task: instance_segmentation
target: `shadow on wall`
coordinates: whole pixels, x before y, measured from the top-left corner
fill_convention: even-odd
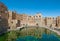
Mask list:
[[[5,19],[1,19],[0,17],[0,35],[7,32],[8,26],[8,21]]]

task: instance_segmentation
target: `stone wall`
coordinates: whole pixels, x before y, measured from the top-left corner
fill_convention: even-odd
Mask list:
[[[5,33],[7,31],[8,27],[8,10],[6,6],[2,3],[0,1],[0,34]]]
[[[11,30],[16,29],[17,20],[16,19],[16,13],[11,11],[9,11],[9,16],[8,23],[10,28],[9,29]]]
[[[57,25],[57,27],[60,27],[60,17],[59,15],[56,19]]]

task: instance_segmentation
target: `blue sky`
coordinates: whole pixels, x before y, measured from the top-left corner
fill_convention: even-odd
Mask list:
[[[60,15],[60,0],[0,0],[2,2],[8,7],[8,10],[14,11],[14,9],[17,13],[21,14],[19,13],[25,13],[29,15],[34,15],[38,12],[42,13],[43,16],[50,16],[55,17]]]

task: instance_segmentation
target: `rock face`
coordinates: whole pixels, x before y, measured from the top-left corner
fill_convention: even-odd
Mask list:
[[[4,4],[0,2],[0,34],[5,33],[7,31],[8,25],[8,12],[7,8]]]

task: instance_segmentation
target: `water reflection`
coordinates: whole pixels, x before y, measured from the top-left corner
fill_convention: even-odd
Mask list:
[[[44,34],[51,35],[52,33],[52,31],[51,31],[47,29],[46,28],[44,32],[46,33]]]
[[[30,40],[33,41],[60,41],[58,38],[59,37],[57,37],[53,34],[55,33],[47,29],[43,28],[37,28],[39,29],[33,28],[27,28],[27,30],[23,29],[21,32],[21,36],[24,36],[22,34],[24,33],[25,36],[24,37],[20,37],[16,40],[19,41],[21,41],[19,40],[24,41],[22,40],[26,41],[30,41]],[[26,34],[25,35],[25,33],[26,33]],[[21,39],[21,38],[22,38],[23,39]],[[31,40],[31,39],[32,39],[33,40]]]
[[[56,34],[53,32],[47,29],[43,28],[37,28],[39,29],[31,27],[29,28],[25,28],[21,30],[13,31],[11,31],[7,33],[4,35],[0,36],[0,41],[30,41],[28,40],[35,41],[48,41],[46,40],[50,41],[54,41],[58,40],[59,41],[59,37],[56,37]],[[2,37],[3,37],[3,38],[2,39]]]

